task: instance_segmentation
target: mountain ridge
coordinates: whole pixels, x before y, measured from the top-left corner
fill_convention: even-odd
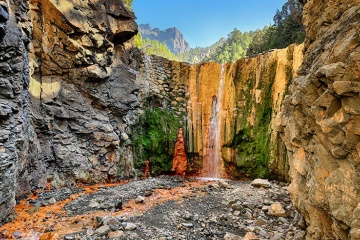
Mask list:
[[[151,40],[156,40],[160,42],[164,42],[173,53],[180,53],[189,51],[191,49],[190,45],[185,39],[182,33],[175,27],[168,28],[164,30],[160,30],[159,28],[152,28],[150,24],[139,24],[139,31],[142,35],[144,39],[148,38]]]

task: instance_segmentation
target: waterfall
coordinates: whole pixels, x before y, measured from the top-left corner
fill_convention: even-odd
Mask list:
[[[222,100],[224,80],[224,66],[222,63],[221,67],[219,87],[217,97],[215,94],[212,98],[212,108],[209,127],[208,128],[208,133],[206,147],[205,165],[205,169],[204,174],[205,172],[206,177],[217,178],[219,177],[220,170],[221,146],[220,138],[221,128],[221,120],[222,104]]]

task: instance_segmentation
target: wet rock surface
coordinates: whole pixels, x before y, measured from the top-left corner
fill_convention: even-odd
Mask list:
[[[305,234],[304,227],[304,220],[292,206],[286,184],[270,181],[271,188],[255,188],[248,182],[216,181],[204,181],[167,176],[158,178],[153,178],[130,182],[122,185],[109,187],[101,187],[95,192],[89,194],[85,193],[79,193],[77,198],[64,205],[68,216],[75,216],[80,219],[90,213],[94,215],[88,223],[83,220],[75,220],[82,226],[78,231],[71,232],[57,236],[61,239],[207,239],[256,239],[304,239]],[[39,194],[39,200],[68,195],[70,189],[63,189],[63,193],[59,193],[60,190],[46,192]],[[274,216],[269,211],[274,204],[282,209],[281,216]],[[144,200],[141,204],[134,203],[139,196]],[[160,195],[147,193],[154,192],[160,189],[163,191]],[[132,212],[128,212],[130,202],[134,202]],[[115,205],[120,201],[123,209],[117,209]],[[179,197],[167,200],[166,195]],[[16,234],[29,236],[19,230]],[[70,224],[74,224],[74,220],[69,220]],[[56,234],[57,230],[53,229],[52,233]],[[151,206],[146,208],[141,209],[142,206]],[[79,190],[71,190],[75,193]],[[106,213],[101,215],[100,212]]]
[[[171,178],[165,177],[163,178],[154,178],[148,179],[141,181],[133,181],[126,184],[114,187],[107,187],[103,188],[92,194],[87,194],[82,196],[66,205],[65,206],[65,210],[70,214],[82,214],[86,212],[100,210],[122,210],[122,205],[132,199],[136,200],[139,196],[142,197],[150,193],[155,189],[171,189],[178,186],[184,182],[184,179],[175,178]]]

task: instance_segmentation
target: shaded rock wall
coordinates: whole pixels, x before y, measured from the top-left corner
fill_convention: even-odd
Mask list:
[[[41,145],[41,150],[37,160],[44,172],[34,185],[40,188],[46,180],[54,187],[74,184],[78,182],[94,182],[114,180],[119,176],[119,158],[120,136],[127,133],[125,129],[138,110],[138,99],[135,93],[139,89],[135,82],[135,75],[130,70],[129,65],[131,60],[129,54],[126,50],[128,41],[137,31],[137,26],[134,20],[134,15],[125,8],[120,0],[94,0],[80,1],[30,0],[30,11],[34,30],[30,52],[31,60],[31,74],[30,89],[35,129]],[[131,169],[123,174],[130,174]]]
[[[32,160],[37,152],[36,138],[31,121],[30,104],[28,90],[29,82],[28,51],[31,34],[31,28],[27,14],[28,4],[21,1],[0,1],[0,224],[4,221],[12,220],[15,203],[15,194],[19,197],[23,196],[31,191],[29,183],[34,179],[31,171],[34,167]]]
[[[299,77],[295,78],[290,88],[289,95],[284,101],[282,110],[279,116],[278,129],[284,137],[290,160],[290,174],[292,182],[289,189],[294,204],[305,218],[307,225],[307,239],[360,239],[360,107],[360,33],[360,0],[338,1],[321,1],[309,0],[305,1],[303,21],[306,29],[305,51],[304,60],[299,72]]]
[[[0,142],[0,224],[11,219],[14,212],[15,200],[25,196],[35,189],[45,187],[48,182],[53,187],[68,186],[81,182],[91,182],[110,181],[122,176],[130,176],[132,172],[132,162],[120,162],[119,149],[125,148],[127,126],[133,123],[140,111],[139,106],[140,102],[137,96],[138,87],[135,81],[135,72],[129,67],[136,68],[129,51],[131,37],[137,33],[137,26],[134,20],[134,15],[125,8],[120,0],[57,1],[53,0],[34,0],[26,1],[14,0],[6,1],[0,0],[0,7]]]
[[[156,56],[144,57],[140,64],[140,72],[137,77],[137,81],[141,87],[141,93],[157,97],[160,106],[169,108],[173,113],[184,117],[184,127],[186,143],[186,149],[188,156],[188,165],[190,172],[196,172],[206,176],[205,170],[206,162],[210,156],[209,152],[213,147],[209,140],[209,127],[213,109],[213,100],[221,101],[220,126],[219,136],[221,156],[218,168],[220,172],[219,176],[224,177],[229,174],[233,177],[239,177],[241,173],[249,173],[253,170],[249,167],[260,160],[252,156],[256,153],[258,158],[264,159],[262,164],[265,172],[270,163],[272,173],[281,179],[286,179],[288,168],[285,148],[279,138],[278,134],[273,129],[276,114],[279,110],[289,81],[296,75],[296,71],[302,60],[302,45],[298,46],[293,45],[286,49],[275,51],[249,59],[242,59],[234,63],[222,65],[215,63],[207,63],[196,65],[192,65],[170,61]],[[264,144],[264,152],[256,149],[256,141]],[[218,100],[220,83],[222,80],[222,98]],[[246,145],[250,142],[251,146]]]

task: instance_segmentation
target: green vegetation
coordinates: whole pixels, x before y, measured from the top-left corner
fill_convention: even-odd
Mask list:
[[[126,8],[130,10],[132,10],[132,8],[133,0],[123,0],[123,2]]]
[[[251,57],[260,53],[275,49],[284,48],[293,43],[302,43],[305,37],[305,32],[302,23],[302,5],[296,0],[288,0],[283,6],[281,11],[277,11],[274,17],[274,25],[266,26],[262,29],[258,29],[254,31],[245,32],[243,33],[237,29],[230,33],[226,39],[223,38],[211,46],[203,48],[201,47],[192,48],[190,51],[176,54],[172,53],[166,45],[155,40],[144,39],[142,44],[137,40],[136,46],[139,48],[143,48],[146,54],[151,54],[161,56],[173,60],[192,63],[207,62],[214,61],[219,63],[234,62],[239,59],[245,57]]]
[[[161,173],[168,172],[171,170],[173,154],[178,130],[180,126],[180,122],[178,117],[167,110],[158,107],[154,108],[149,107],[139,119],[139,123],[133,126],[132,133],[132,141],[134,144],[136,159],[134,168],[143,170],[145,165],[145,160],[148,159],[150,164],[150,171],[152,175],[157,175]]]
[[[164,42],[160,43],[159,41],[155,40],[151,40],[147,38],[143,40],[140,32],[134,37],[134,46],[138,48],[143,50],[146,55],[155,55],[163,57],[168,59],[177,61],[179,60],[177,56],[173,53],[170,50]]]
[[[247,51],[247,56],[252,56],[259,53],[267,51],[271,49],[284,48],[293,43],[302,43],[305,37],[305,33],[304,28],[302,24],[302,5],[296,0],[288,0],[283,6],[281,11],[277,11],[274,17],[274,25],[269,27],[265,27],[261,30],[257,29],[254,33],[253,39]]]
[[[272,107],[272,94],[271,96],[272,86],[275,78],[277,62],[273,62],[269,67],[268,72],[263,71],[261,74],[263,81],[259,87],[262,90],[261,95],[261,102],[257,103],[253,103],[253,97],[248,90],[253,89],[253,84],[255,81],[255,72],[249,75],[247,90],[242,90],[242,94],[241,94],[246,102],[240,121],[236,124],[240,125],[240,129],[235,135],[229,147],[233,148],[235,151],[235,174],[249,174],[250,177],[257,178],[257,177],[264,178],[269,176],[268,164],[270,160],[270,135],[271,131],[270,127],[270,123],[273,111]],[[256,110],[255,125],[250,125],[246,119],[251,113],[251,108],[253,104]]]
[[[178,60],[177,56],[173,53],[170,50],[165,43],[160,43],[159,41],[155,40],[151,40],[148,38],[146,38],[142,43],[143,47],[142,48],[147,55],[156,55],[172,60]]]
[[[186,52],[180,53],[178,53],[177,56],[179,59],[179,61],[191,63],[196,63],[203,62],[205,58],[206,58],[215,53],[219,47],[220,47],[226,43],[226,39],[225,38],[221,38],[220,40],[208,47],[198,47],[190,49],[191,50]]]
[[[142,49],[143,45],[143,43],[142,36],[140,32],[138,32],[138,34],[134,36],[134,46],[140,49]]]
[[[229,34],[227,39],[225,43],[221,46],[217,47],[216,51],[212,54],[203,60],[205,62],[214,61],[219,63],[234,62],[239,59],[245,57],[247,49],[251,42],[252,38],[251,33],[247,32],[243,33],[237,29],[233,29],[235,30]]]

